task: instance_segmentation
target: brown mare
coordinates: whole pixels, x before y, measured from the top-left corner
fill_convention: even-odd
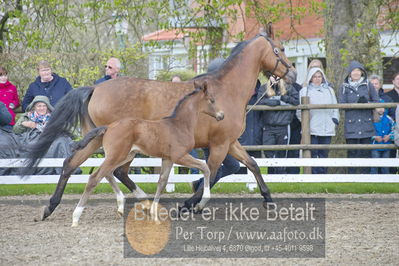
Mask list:
[[[197,211],[202,210],[210,196],[210,184],[209,179],[210,171],[206,163],[198,159],[193,158],[189,153],[195,145],[194,132],[200,112],[209,115],[219,121],[225,117],[223,111],[216,109],[214,97],[207,89],[206,82],[200,87],[184,97],[177,105],[172,115],[160,120],[145,120],[133,118],[125,118],[112,123],[107,126],[101,126],[90,131],[85,138],[76,144],[78,151],[84,152],[86,146],[97,139],[102,142],[106,159],[101,165],[90,177],[84,192],[73,214],[73,227],[77,225],[88,198],[92,191],[104,176],[110,182],[117,196],[118,212],[123,215],[124,196],[115,181],[112,174],[117,167],[132,161],[138,152],[149,156],[162,158],[162,168],[154,201],[151,207],[151,213],[154,220],[159,221],[156,212],[160,196],[166,185],[172,167],[174,163],[203,170],[205,187],[201,202],[197,206]],[[193,85],[198,86],[196,80]]]
[[[220,107],[226,114],[224,121],[218,122],[208,116],[200,114],[195,134],[195,147],[209,147],[210,155],[207,163],[211,172],[210,178],[212,187],[217,170],[228,153],[244,164],[254,174],[266,203],[272,201],[269,190],[263,179],[258,166],[237,140],[245,127],[246,105],[252,95],[258,76],[261,71],[283,78],[288,84],[296,81],[296,72],[286,57],[282,45],[272,39],[271,27],[268,27],[268,34],[261,34],[247,41],[239,43],[232,51],[230,56],[217,71],[201,75],[188,82],[178,83],[154,81],[128,77],[124,77],[108,81],[92,87],[84,87],[73,90],[60,101],[40,138],[36,144],[30,147],[30,154],[25,174],[29,174],[29,169],[36,165],[43,156],[55,138],[75,126],[79,116],[84,134],[97,126],[108,125],[124,117],[132,117],[150,120],[160,119],[168,115],[181,97],[193,90],[193,82],[207,79],[208,88],[213,87],[215,91],[215,99]],[[48,217],[60,202],[64,190],[71,173],[95,151],[101,146],[101,140],[97,139],[89,143],[84,152],[78,152],[64,161],[64,167],[55,192],[51,198],[49,206],[44,207],[42,219]],[[140,190],[128,176],[130,162],[128,162],[114,171],[114,175],[133,192]],[[194,205],[201,199],[202,189],[200,189],[185,204],[186,208]]]

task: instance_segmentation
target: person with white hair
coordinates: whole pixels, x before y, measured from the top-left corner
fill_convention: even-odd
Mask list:
[[[111,57],[107,62],[105,66],[105,76],[95,81],[95,84],[99,84],[103,82],[108,80],[117,78],[121,69],[121,63],[119,59],[114,57]]]

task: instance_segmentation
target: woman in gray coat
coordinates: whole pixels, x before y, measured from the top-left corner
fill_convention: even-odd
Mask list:
[[[367,79],[367,74],[363,65],[356,61],[352,61],[348,69],[348,74],[339,90],[339,103],[358,103],[379,102],[379,97],[374,87]],[[347,109],[345,112],[345,121],[344,125],[346,142],[348,144],[371,144],[371,137],[375,135],[375,129],[374,131],[372,109]],[[348,158],[370,158],[370,150],[348,150]],[[356,169],[354,168],[348,168],[348,174],[356,174]],[[363,174],[369,173],[369,169],[363,167],[360,172]]]
[[[310,111],[310,124],[311,144],[330,144],[332,136],[335,136],[335,127],[339,122],[339,113],[338,109],[314,109]],[[308,75],[306,81],[307,87],[302,88],[300,92],[300,98],[306,96],[310,97],[310,104],[336,104],[337,100],[333,89],[329,85],[322,69],[317,67],[309,69]],[[312,150],[312,158],[328,158],[328,150]],[[325,167],[312,167],[312,174],[327,174],[327,168]],[[300,121],[301,119],[301,110],[297,109],[297,116]]]

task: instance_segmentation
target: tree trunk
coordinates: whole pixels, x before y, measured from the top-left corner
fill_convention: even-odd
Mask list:
[[[350,0],[346,1],[336,0],[327,0],[325,17],[326,45],[327,77],[332,84],[338,96],[338,90],[347,74],[347,67],[352,60],[356,60],[362,63],[368,71],[368,76],[372,73],[382,74],[382,63],[380,51],[378,30],[376,28],[378,12],[378,0]],[[341,121],[340,125],[337,129],[337,134],[331,143],[344,143],[343,112],[341,112]],[[330,151],[330,157],[346,157],[346,151]],[[337,169],[330,169],[335,172]]]

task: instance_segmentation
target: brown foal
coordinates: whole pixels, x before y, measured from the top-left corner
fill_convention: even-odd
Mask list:
[[[117,196],[118,208],[118,214],[123,214],[124,197],[113,177],[113,173],[116,168],[134,159],[136,153],[140,153],[155,157],[162,157],[162,166],[154,201],[151,207],[151,214],[155,221],[159,221],[156,212],[160,196],[167,183],[171,168],[176,163],[187,167],[200,169],[204,173],[205,187],[201,202],[196,206],[196,210],[201,210],[210,198],[210,184],[209,179],[210,171],[206,163],[198,159],[193,158],[189,153],[195,145],[194,133],[198,118],[200,113],[205,113],[219,121],[224,118],[224,113],[216,108],[214,98],[207,88],[206,81],[199,86],[196,81],[194,84],[196,89],[181,99],[176,106],[172,115],[161,120],[146,120],[130,118],[125,118],[112,123],[107,126],[98,127],[90,131],[85,137],[75,145],[77,150],[84,150],[90,142],[96,139],[102,140],[105,156],[105,160],[97,170],[90,176],[84,192],[73,214],[73,227],[77,226],[89,196],[104,176],[109,181]]]

